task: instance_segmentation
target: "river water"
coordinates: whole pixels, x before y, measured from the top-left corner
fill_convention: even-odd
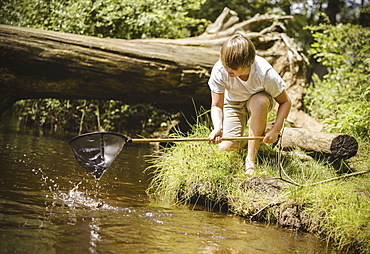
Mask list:
[[[311,253],[334,253],[325,243],[308,234],[301,233],[249,221],[234,215],[207,211],[201,207],[187,206],[165,208],[150,204],[145,193],[151,175],[142,171],[148,166],[146,159],[153,152],[151,146],[132,144],[125,146],[114,162],[98,182],[78,165],[68,144],[68,137],[40,135],[28,132],[21,132],[6,128],[0,128],[0,165],[1,169],[0,180],[0,253],[66,253],[70,254],[97,253]]]

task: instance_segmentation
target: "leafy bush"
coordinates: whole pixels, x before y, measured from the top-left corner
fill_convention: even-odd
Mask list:
[[[112,100],[105,101],[91,100],[69,100],[47,99],[31,99],[29,100],[19,100],[14,104],[13,109],[18,115],[20,121],[26,126],[36,126],[45,129],[51,130],[52,132],[63,131],[78,133],[90,132],[99,130],[112,131],[126,133],[140,134],[145,136],[161,129],[166,129],[171,119],[176,119],[178,116],[164,110],[158,109],[151,105],[145,104],[128,105],[120,101]]]
[[[308,92],[306,106],[311,115],[323,120],[328,131],[347,133],[364,139],[368,139],[370,132],[370,88],[369,84],[370,74],[370,30],[357,25],[345,24],[335,26],[323,25],[308,28],[313,32],[314,42],[311,46],[310,54],[323,65],[327,67],[328,72],[321,81],[316,74],[313,77],[313,83]]]
[[[196,34],[204,30],[204,28],[209,22],[204,19],[195,19],[187,16],[189,10],[198,10],[205,0],[169,0],[165,1],[151,0],[127,0],[123,1],[115,0],[73,0],[69,1],[37,0],[3,0],[0,12],[0,19],[4,24],[27,27],[92,36],[128,39],[149,38],[157,37],[166,38],[174,38],[189,37],[193,31]]]
[[[69,100],[45,99],[35,99],[33,100],[20,100],[16,102],[13,106],[13,111],[17,113],[19,119],[23,125],[31,125],[48,129],[54,131],[58,131],[68,129],[62,127],[69,126],[76,126],[77,130],[79,125],[77,117],[76,112],[73,112],[72,108],[79,108],[78,104],[73,105]]]

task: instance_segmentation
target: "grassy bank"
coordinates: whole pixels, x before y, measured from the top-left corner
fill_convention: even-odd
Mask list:
[[[324,159],[317,160],[304,158],[296,155],[281,154],[278,148],[273,148],[269,145],[263,145],[259,151],[257,174],[251,178],[244,174],[244,156],[246,151],[232,152],[220,152],[216,146],[203,142],[185,142],[164,148],[160,153],[152,159],[153,178],[147,192],[152,202],[166,206],[195,202],[202,200],[211,208],[222,206],[227,206],[229,211],[252,220],[276,223],[282,226],[313,233],[331,242],[342,251],[354,253],[370,253],[370,187],[369,174],[353,176],[322,183],[317,182],[347,174],[349,170],[354,172],[367,170],[370,163],[369,143],[360,143],[359,153],[349,161],[334,163]],[[210,131],[205,125],[197,123],[193,128],[192,137],[206,137]],[[282,177],[297,183],[292,184],[280,179],[278,162],[280,162],[287,176]],[[282,159],[277,159],[280,153]]]

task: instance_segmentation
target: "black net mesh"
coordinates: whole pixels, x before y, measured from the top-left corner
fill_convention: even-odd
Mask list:
[[[78,136],[71,139],[69,143],[79,164],[86,169],[86,172],[94,176],[96,180],[99,180],[107,169],[109,168],[116,157],[119,154],[127,140],[125,136],[115,133],[103,132],[97,132],[95,133],[89,133]]]

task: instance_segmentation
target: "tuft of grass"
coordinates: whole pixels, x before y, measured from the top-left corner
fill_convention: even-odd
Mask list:
[[[217,147],[204,142],[185,142],[165,147],[151,159],[152,164],[148,169],[153,170],[153,177],[147,191],[151,202],[165,206],[196,202],[200,198],[207,200],[211,203],[227,204],[229,211],[253,220],[265,221],[270,223],[275,222],[281,225],[299,230],[304,230],[318,235],[337,246],[339,250],[361,253],[370,253],[370,183],[368,174],[317,184],[321,181],[339,176],[343,174],[342,170],[338,170],[333,163],[328,160],[302,159],[295,155],[283,155],[278,160],[279,150],[268,145],[262,145],[258,155],[256,176],[251,177],[244,175],[244,158],[246,154],[246,150],[227,152],[219,151]],[[207,119],[202,122],[199,118],[188,137],[207,137],[210,131]],[[368,144],[362,144],[363,160],[357,159],[347,164],[357,165],[351,168],[354,172],[366,169],[369,156]],[[291,184],[281,179],[279,161],[284,171],[283,178],[290,180],[298,185]],[[185,136],[181,133],[175,133],[176,137]],[[294,153],[304,153],[298,149]]]
[[[230,178],[237,174],[244,167],[241,154],[235,151],[224,152],[219,150],[217,146],[204,142],[182,142],[162,148],[150,161],[153,164],[146,170],[153,170],[153,178],[147,190],[147,194],[152,202],[165,206],[190,202],[193,198],[209,200],[213,203],[220,204],[224,203],[233,184]],[[209,131],[210,120],[206,111],[202,113],[199,113],[195,124],[191,126],[191,131],[186,137],[208,137]],[[183,133],[178,131],[171,136],[176,138],[185,137]]]
[[[150,161],[154,164],[147,169],[154,169],[152,180],[147,192],[151,201],[164,206],[189,202],[192,198],[200,196],[205,199],[211,200],[217,203],[223,203],[227,198],[232,182],[228,179],[243,167],[242,157],[236,152],[222,152],[218,150],[216,146],[207,143],[191,142],[185,143],[179,143],[173,146],[164,148],[162,152]]]
[[[311,231],[324,238],[331,241],[342,250],[346,252],[370,253],[370,185],[369,178],[363,176],[345,180],[341,180],[330,182],[320,185],[303,188],[296,192],[294,198],[305,204],[306,207],[305,212],[314,222],[312,226]]]

